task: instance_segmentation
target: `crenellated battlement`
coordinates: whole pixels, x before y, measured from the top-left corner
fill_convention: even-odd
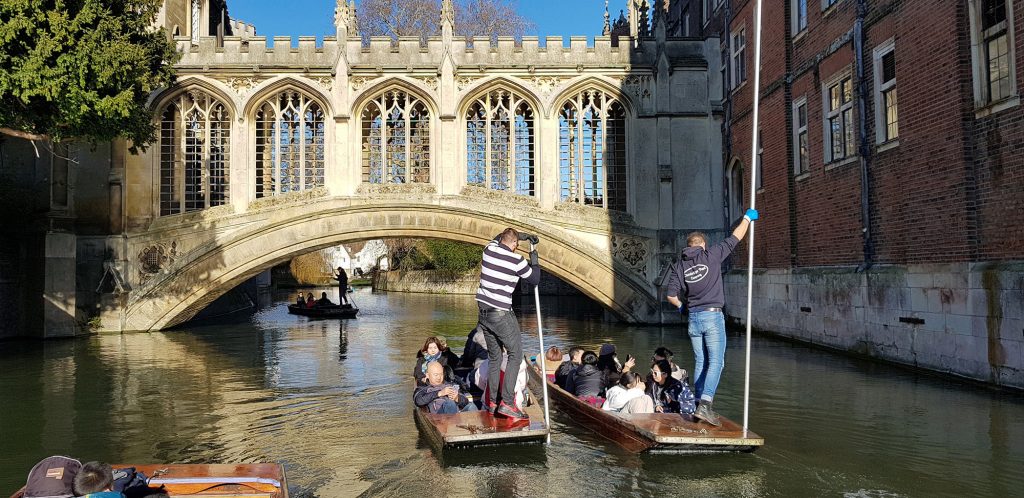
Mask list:
[[[659,49],[654,39],[643,39],[637,44],[632,37],[620,36],[615,44],[610,36],[573,36],[566,39],[560,36],[548,36],[542,41],[538,36],[524,36],[520,41],[510,37],[499,37],[495,40],[485,37],[465,38],[456,36],[447,47],[441,37],[431,37],[423,41],[418,37],[404,37],[394,40],[389,37],[372,37],[367,40],[353,36],[341,42],[334,37],[324,37],[318,45],[316,36],[301,36],[294,40],[289,36],[274,37],[270,46],[265,36],[227,36],[220,47],[215,37],[201,37],[196,44],[187,37],[175,37],[178,50],[183,54],[178,67],[227,68],[233,67],[288,66],[299,68],[335,68],[343,49],[349,66],[405,68],[439,67],[446,53],[450,53],[457,66],[486,67],[505,67],[518,66],[534,68],[553,67],[601,67],[625,65],[636,66],[653,65]],[[679,60],[698,62],[705,58],[702,40],[667,40],[664,53],[685,55]]]

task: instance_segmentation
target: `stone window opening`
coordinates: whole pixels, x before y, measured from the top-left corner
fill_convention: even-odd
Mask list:
[[[807,101],[805,97],[795,100],[793,106],[793,133],[794,165],[794,176],[799,176],[809,172],[809,151],[808,128]]]
[[[378,184],[430,183],[430,172],[431,151],[430,135],[431,115],[426,103],[420,98],[401,89],[395,88],[383,92],[365,104],[360,114],[362,137],[361,153],[362,161],[362,179],[363,183]]]
[[[298,90],[288,89],[275,94],[259,104],[255,116],[255,196],[259,198],[280,194],[308,190],[323,186],[325,181],[325,111],[321,104]]]
[[[516,93],[505,89],[497,89],[488,92],[475,100],[466,111],[466,127],[467,184],[495,190],[507,191],[520,195],[535,196],[535,127],[534,112],[529,102]]]
[[[848,74],[825,84],[823,93],[825,116],[824,122],[825,150],[826,163],[838,161],[854,156],[856,152],[852,78]]]
[[[883,143],[898,139],[898,109],[896,75],[895,46],[892,39],[874,50],[875,97],[876,131],[876,143]]]
[[[731,76],[732,88],[736,88],[746,81],[745,54],[745,28],[742,27],[732,33],[730,46],[731,52]]]
[[[559,113],[559,154],[560,200],[626,212],[626,197],[627,185],[625,169],[626,157],[626,114],[624,106],[614,97],[600,90],[587,89],[564,101]]]
[[[195,211],[227,204],[229,191],[229,171],[228,167],[231,137],[231,115],[222,102],[200,90],[188,90],[171,100],[161,112],[160,137],[160,180],[159,211],[161,216]]]

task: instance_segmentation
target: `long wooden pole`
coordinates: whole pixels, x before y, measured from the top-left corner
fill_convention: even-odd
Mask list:
[[[540,359],[541,373],[541,381],[543,396],[544,407],[545,425],[547,429],[546,444],[550,445],[551,439],[550,434],[551,428],[550,423],[548,390],[547,386],[546,353],[544,345],[541,310],[539,295],[539,281],[538,285],[534,286],[534,292],[537,322],[537,327],[539,339],[540,351],[538,355]],[[535,250],[535,244],[531,242],[531,252]]]
[[[761,51],[762,0],[755,0],[755,36],[754,51],[753,114],[751,149],[752,172],[750,182],[750,209],[756,209],[756,182],[758,166],[759,128],[759,105],[760,83]],[[743,437],[747,437],[749,421],[750,376],[752,312],[752,289],[754,254],[755,223],[752,219],[749,229],[748,254],[748,281],[746,315],[745,360],[743,421]]]

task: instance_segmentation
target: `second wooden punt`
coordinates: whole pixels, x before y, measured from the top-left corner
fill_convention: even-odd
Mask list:
[[[663,452],[696,453],[740,451],[749,452],[764,444],[763,438],[749,430],[744,434],[741,426],[723,416],[721,417],[722,425],[718,427],[699,421],[690,415],[670,413],[636,414],[620,414],[607,411],[580,400],[554,383],[551,377],[546,377],[549,398],[574,421],[594,431],[631,452]],[[535,364],[529,368],[530,386],[535,392],[541,392],[542,375]]]

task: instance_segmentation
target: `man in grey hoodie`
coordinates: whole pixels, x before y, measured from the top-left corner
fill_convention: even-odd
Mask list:
[[[724,315],[722,309],[725,304],[721,265],[745,235],[752,221],[758,219],[758,211],[749,208],[730,236],[721,242],[708,248],[706,235],[696,231],[688,235],[687,244],[679,261],[673,265],[666,291],[667,300],[682,311],[688,311],[688,333],[694,350],[695,364],[693,375],[695,394],[700,401],[695,416],[713,425],[720,426],[719,417],[712,407],[713,399],[719,383],[724,365],[726,338]],[[681,293],[685,302],[680,297]]]

